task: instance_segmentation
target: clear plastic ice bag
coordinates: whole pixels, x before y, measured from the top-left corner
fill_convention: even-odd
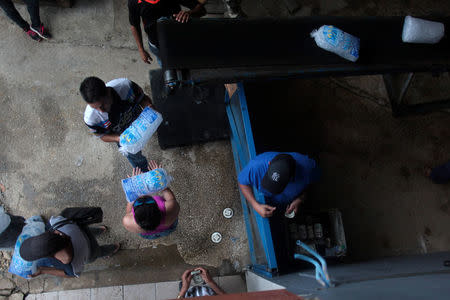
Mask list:
[[[9,268],[9,272],[17,275],[22,277],[26,279],[30,279],[29,275],[34,274],[37,270],[37,264],[39,260],[34,261],[30,262],[25,260],[21,258],[20,253],[20,248],[22,244],[27,238],[39,235],[45,232],[45,224],[40,216],[33,216],[25,221],[25,225],[22,230],[22,232],[19,236],[16,242],[11,262]]]
[[[158,168],[142,174],[128,178],[122,180],[122,185],[126,198],[128,202],[132,202],[142,196],[154,194],[167,188],[173,179],[164,169]]]
[[[410,16],[406,16],[404,22],[402,34],[402,41],[409,43],[424,43],[433,44],[437,43],[441,40],[445,33],[445,28],[443,23],[430,21],[418,18],[415,18]]]
[[[350,61],[355,62],[359,57],[360,39],[337,28],[333,26],[329,25],[322,25],[319,29],[312,31],[310,35],[314,38],[317,45],[321,48],[334,53]]]
[[[134,154],[142,150],[152,136],[156,131],[161,123],[163,119],[161,114],[150,107],[146,107],[135,121],[121,134],[119,143],[120,145],[119,151],[125,155],[128,153]]]

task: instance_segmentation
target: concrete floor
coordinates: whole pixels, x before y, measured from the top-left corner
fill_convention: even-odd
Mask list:
[[[12,213],[28,216],[40,213],[46,216],[57,213],[67,205],[102,205],[105,211],[105,223],[113,229],[102,241],[123,241],[127,250],[110,260],[98,260],[79,280],[38,279],[27,282],[15,278],[21,290],[33,292],[168,280],[176,280],[184,269],[193,264],[202,264],[213,268],[214,273],[229,274],[237,271],[248,262],[247,247],[229,143],[225,142],[161,151],[154,138],[144,151],[147,157],[161,161],[175,177],[173,188],[180,202],[182,212],[177,233],[152,243],[127,233],[118,221],[124,212],[125,204],[119,182],[130,172],[130,166],[113,145],[104,144],[90,136],[82,122],[84,104],[77,90],[82,78],[94,74],[106,80],[124,76],[132,79],[149,91],[148,66],[141,62],[129,30],[126,1],[78,0],[72,9],[42,7],[41,12],[43,22],[49,26],[55,38],[49,42],[35,43],[5,17],[0,18],[0,99],[0,130],[2,134],[0,145],[0,180],[7,188],[3,202]],[[393,119],[387,107],[384,91],[378,77],[298,81],[290,87],[295,99],[304,99],[305,106],[299,110],[321,134],[310,142],[318,147],[325,175],[319,193],[322,205],[339,207],[343,211],[350,250],[356,258],[445,250],[450,249],[450,238],[448,234],[450,190],[448,186],[434,186],[422,176],[422,167],[446,161],[450,152],[450,118],[448,114],[439,113],[423,117]],[[306,0],[295,15],[403,15],[409,13],[417,15],[450,14],[449,1],[354,1]],[[243,0],[243,7],[249,16],[293,16],[281,0]],[[419,81],[411,95],[418,98],[429,93],[430,81]],[[209,242],[210,233],[217,230],[228,233],[225,239],[218,247]],[[224,222],[220,212],[227,206],[233,207],[236,214],[231,222]],[[440,82],[440,89],[448,96],[449,84]],[[75,164],[82,156],[83,162],[78,168]],[[18,6],[26,17],[24,6]]]

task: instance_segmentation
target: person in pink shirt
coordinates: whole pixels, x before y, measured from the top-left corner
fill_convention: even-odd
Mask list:
[[[149,239],[155,239],[166,236],[175,231],[178,224],[178,216],[180,207],[173,193],[169,188],[167,188],[162,191],[162,196],[148,195],[141,197],[131,203],[127,203],[126,213],[123,219],[123,225],[128,231],[139,234],[142,238]],[[150,161],[148,168],[151,170],[162,167],[154,161]],[[138,168],[133,168],[132,177],[140,174],[143,172]]]

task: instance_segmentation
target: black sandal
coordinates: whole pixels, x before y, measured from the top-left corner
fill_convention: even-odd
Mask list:
[[[121,244],[119,243],[113,245],[115,246],[115,247],[113,251],[110,255],[105,256],[103,257],[107,259],[110,258],[118,252],[121,248]]]
[[[100,233],[102,234],[106,233],[109,229],[109,227],[105,225],[99,225],[101,226],[97,226],[102,229],[104,230]]]

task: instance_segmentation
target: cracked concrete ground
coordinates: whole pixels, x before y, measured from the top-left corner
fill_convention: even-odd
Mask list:
[[[5,17],[0,17],[0,100],[2,106],[0,113],[0,180],[7,188],[3,202],[12,213],[27,216],[40,213],[46,216],[57,213],[67,205],[102,205],[105,211],[105,222],[112,230],[100,241],[122,240],[126,249],[110,260],[100,260],[90,265],[80,279],[69,280],[47,277],[28,281],[5,274],[5,278],[12,278],[23,293],[123,284],[176,280],[184,269],[195,263],[211,267],[214,274],[231,274],[248,262],[247,246],[229,142],[221,142],[161,151],[154,138],[143,152],[147,157],[161,161],[174,176],[173,188],[182,208],[178,230],[167,238],[152,242],[143,240],[126,232],[118,221],[124,212],[125,204],[119,180],[129,174],[130,166],[114,146],[102,143],[89,135],[82,121],[84,104],[78,93],[78,85],[84,77],[94,74],[106,80],[121,76],[130,78],[149,91],[148,66],[141,62],[129,30],[126,1],[77,0],[71,10],[44,6],[41,10],[43,22],[49,26],[55,38],[49,42],[35,43]],[[425,238],[425,251],[436,251],[449,249],[448,238],[445,232],[448,210],[448,187],[429,187],[420,174],[419,166],[443,161],[449,152],[448,135],[449,121],[446,115],[410,120],[392,120],[386,107],[385,94],[378,77],[332,79],[314,82],[300,82],[291,88],[300,96],[308,95],[312,103],[316,103],[314,89],[324,90],[322,94],[330,104],[329,108],[323,104],[306,107],[307,118],[325,112],[329,117],[320,140],[324,167],[330,170],[324,179],[323,202],[343,208],[344,223],[348,225],[351,251],[363,253],[371,247],[370,255],[388,255],[423,251],[418,243],[416,233]],[[449,1],[355,1],[305,0],[296,15],[418,15],[449,14]],[[374,130],[364,121],[367,117],[385,121],[389,130],[395,130],[388,137],[393,146],[383,142],[383,136],[379,137],[380,151],[386,154],[409,150],[400,144],[405,140],[418,150],[409,156],[414,162],[412,167],[391,159],[391,167],[379,169],[385,177],[382,181],[377,175],[377,169],[371,174],[365,158],[378,148],[362,143],[367,140],[366,134],[355,129],[360,124],[365,124],[362,130]],[[384,235],[378,235],[376,221],[383,220],[381,230],[390,231],[392,217],[372,209],[383,207],[388,210],[392,198],[385,198],[380,207],[375,199],[356,201],[365,195],[368,179],[394,192],[393,196],[406,200],[414,195],[414,215],[426,210],[426,217],[420,217],[407,235],[402,230],[410,229],[408,216],[403,226]],[[243,7],[249,16],[292,16],[280,0],[243,0]],[[441,80],[437,84],[419,78],[412,93],[418,98],[429,95],[430,86],[438,87],[448,96],[448,84]],[[228,234],[219,247],[210,243],[209,234],[219,229]],[[221,218],[221,210],[228,206],[235,208],[235,216],[231,222]],[[358,226],[365,219],[372,220],[374,225],[368,230]],[[349,193],[353,200],[345,203],[335,195]],[[387,182],[388,175],[395,177],[401,189],[397,191],[396,184]],[[405,214],[403,205],[394,207],[400,217]],[[420,202],[420,197],[429,198],[432,204],[428,206]],[[421,126],[418,139],[411,128]],[[370,244],[364,244],[361,239],[368,236]],[[349,102],[333,101],[336,95],[341,99]],[[387,197],[374,190],[370,194]],[[337,184],[335,178],[340,178],[344,185]],[[25,17],[25,7],[18,5]],[[436,208],[443,210],[436,218]],[[335,102],[338,110],[329,109]],[[343,130],[348,134],[341,138]],[[404,235],[406,239],[395,239]],[[433,133],[427,138],[428,131]]]

